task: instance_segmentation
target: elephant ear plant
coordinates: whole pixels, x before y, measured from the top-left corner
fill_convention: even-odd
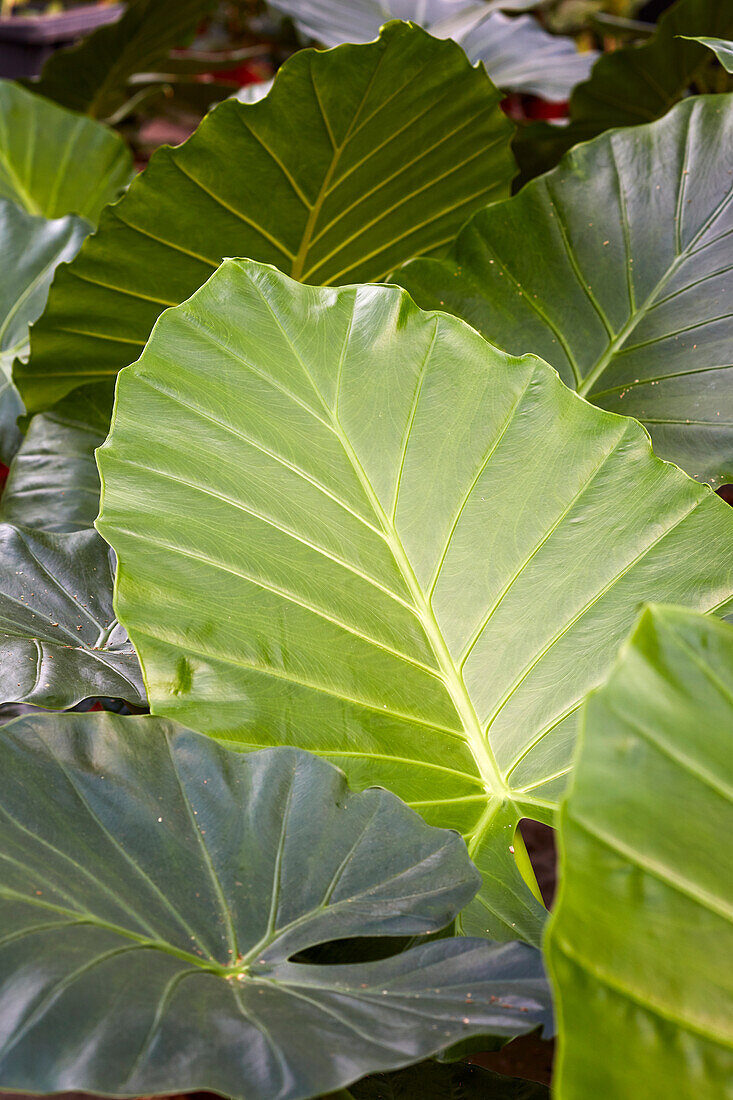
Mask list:
[[[7,81],[0,81],[0,239],[4,260],[0,274],[0,462],[8,463],[22,440],[15,421],[24,409],[13,380],[14,361],[28,358],[28,327],[42,314],[56,265],[71,260],[87,234],[94,228],[103,206],[116,198],[131,175],[131,155],[117,135],[89,119],[77,116]]]
[[[0,1091],[138,1097],[206,1091],[249,1100],[550,1100],[546,1084],[509,1078],[466,1060],[528,1033],[558,1037],[555,1100],[719,1100],[733,1073],[729,858],[733,651],[733,511],[713,489],[733,480],[730,267],[733,107],[727,88],[731,5],[679,0],[647,43],[603,56],[571,98],[569,126],[551,128],[554,153],[581,132],[593,139],[517,194],[515,153],[543,160],[542,133],[512,124],[474,49],[548,38],[527,1],[277,0],[322,39],[375,36],[384,17],[411,15],[434,29],[390,21],[372,41],[293,53],[266,89],[215,106],[186,143],[160,148],[128,187],[132,161],[120,135],[94,118],[124,115],[140,58],[160,59],[212,4],[134,1],[118,24],[48,66],[40,92],[0,82],[0,461],[0,786]],[[559,828],[560,898],[549,920],[519,826],[526,818]],[[90,65],[71,87],[74,56]]]
[[[727,1092],[733,1073],[733,984],[727,962],[733,952],[733,862],[727,838],[733,827],[733,628],[675,607],[646,610],[605,686],[586,703],[577,769],[560,822],[564,872],[559,901],[548,936],[548,956],[558,995],[562,1035],[557,1094],[568,1100],[585,1100],[590,1095],[625,1100],[642,1080],[648,1100],[717,1100]],[[599,1052],[598,1034],[604,1034],[605,1053]]]
[[[612,132],[573,150],[555,170],[528,185],[513,199],[486,207],[464,226],[447,258],[411,261],[394,276],[424,308],[442,308],[461,316],[495,343],[516,354],[533,349],[556,367],[564,381],[603,408],[637,417],[648,429],[657,453],[680,464],[695,478],[717,484],[733,481],[733,286],[730,235],[733,224],[733,95],[692,97],[651,125]]]
[[[338,762],[356,786],[383,783],[436,824],[460,829],[484,878],[477,899],[460,917],[467,933],[539,941],[545,909],[524,884],[513,854],[516,825],[524,815],[551,822],[571,764],[578,709],[586,693],[602,681],[643,600],[652,594],[708,611],[723,610],[731,597],[733,513],[714,493],[652,456],[645,431],[634,421],[595,409],[566,388],[553,370],[536,357],[510,358],[455,318],[418,310],[404,292],[390,287],[312,288],[252,261],[228,261],[190,301],[162,316],[140,361],[121,373],[110,439],[98,453],[104,493],[98,528],[118,552],[117,610],[140,655],[152,710],[233,744],[293,744]]]
[[[45,411],[74,388],[95,381],[112,383],[117,371],[138,355],[162,309],[188,298],[213,273],[225,256],[241,255],[276,264],[296,279],[325,284],[380,278],[412,256],[433,252],[451,242],[467,217],[488,202],[507,197],[516,166],[509,147],[514,128],[499,107],[500,95],[481,68],[473,68],[456,43],[436,40],[417,27],[392,22],[373,43],[297,53],[279,71],[269,95],[253,105],[229,100],[213,110],[186,144],[160,149],[120,202],[106,210],[97,233],[74,263],[58,275],[46,312],[32,334],[32,365],[18,367],[15,377],[28,410]]]
[[[0,942],[0,1074],[5,1088],[36,1092],[76,1089],[116,1095],[166,1093],[201,1087],[245,1100],[310,1097],[345,1085],[370,1070],[394,1069],[475,1034],[512,1035],[549,1022],[549,995],[538,952],[522,944],[492,946],[481,940],[442,937],[375,961],[324,965],[307,957],[308,950],[328,940],[425,935],[443,929],[474,893],[480,880],[458,835],[430,827],[385,790],[350,794],[341,772],[312,756],[285,747],[253,755],[234,754],[211,741],[156,719],[71,716],[17,720],[0,735],[3,781],[0,808],[2,938]]]

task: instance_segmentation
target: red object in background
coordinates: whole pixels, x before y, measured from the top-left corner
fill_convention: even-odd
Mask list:
[[[551,120],[567,118],[569,104],[567,100],[557,101],[549,101],[536,96],[525,96],[525,114],[528,119],[538,119]]]
[[[733,507],[733,484],[724,484],[716,490],[717,494],[727,503]]]
[[[230,82],[242,86],[258,83],[270,79],[274,74],[274,68],[268,61],[261,59],[254,59],[242,62],[231,69],[210,73],[202,74],[199,79],[205,82],[219,81]]]
[[[568,101],[548,101],[538,96],[525,94],[514,93],[502,99],[501,106],[507,116],[517,121],[536,120],[554,120],[566,118],[568,114]]]
[[[1,463],[0,464],[0,494],[2,494],[8,475],[9,470],[7,466]]]

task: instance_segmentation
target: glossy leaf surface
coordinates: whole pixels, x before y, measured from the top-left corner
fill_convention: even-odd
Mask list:
[[[0,701],[30,703],[51,708],[69,708],[84,699],[98,696],[120,698],[137,705],[147,704],[138,660],[123,628],[118,624],[112,605],[115,560],[109,548],[92,529],[61,536],[0,523]]]
[[[0,501],[0,520],[47,531],[68,532],[91,528],[98,513],[100,487],[94,452],[107,436],[111,406],[105,387],[92,386],[79,388],[53,411],[32,418],[26,435],[13,459]]]
[[[459,0],[370,0],[354,3],[348,0],[277,0],[272,6],[293,18],[305,33],[329,46],[344,42],[367,41],[377,36],[380,27],[390,18],[416,21],[437,38],[452,38],[460,44],[472,62],[483,62],[493,83],[508,91],[539,94],[551,99],[566,99],[574,85],[586,79],[598,54],[594,51],[579,53],[572,38],[547,33],[536,19],[529,17],[507,17],[498,9],[512,6]],[[530,2],[514,5],[524,11],[533,6]]]
[[[562,887],[548,938],[549,959],[558,996],[562,1044],[556,1082],[558,1100],[586,1100],[590,1096],[627,1100],[642,1080],[645,1100],[717,1100],[726,1095],[733,1075],[733,981],[725,962],[733,953],[733,860],[727,839],[733,829],[733,628],[674,607],[647,609],[608,682],[587,704],[575,776],[561,817]]]
[[[131,155],[121,138],[113,131],[92,120],[69,111],[9,81],[0,81],[0,197],[15,201],[30,213],[52,219],[70,214],[78,215],[96,223],[104,205],[115,200],[129,180],[132,169]]]
[[[679,0],[670,9],[661,14],[656,32],[649,40],[640,45],[632,45],[603,54],[593,68],[590,78],[576,87],[570,99],[568,125],[559,127],[543,122],[524,128],[518,135],[516,150],[525,179],[554,167],[568,149],[611,128],[635,126],[661,118],[682,98],[711,64],[710,52],[689,37],[702,34],[716,34],[727,38],[733,36],[733,6],[725,0]]]
[[[17,357],[26,358],[29,350],[28,327],[42,314],[56,266],[61,262],[72,259],[92,226],[80,217],[71,216],[51,220],[29,214],[14,202],[0,198],[0,246],[4,260],[0,266],[0,461],[7,463],[18,448],[21,438],[15,421],[24,409],[12,380],[13,363]]]
[[[129,78],[138,73],[160,71],[171,49],[184,43],[192,36],[201,20],[214,5],[212,0],[133,0],[117,22],[99,28],[72,48],[52,53],[45,65],[40,80],[33,86],[38,93],[66,107],[99,119],[110,118],[135,92],[128,87]]]
[[[465,227],[447,259],[415,261],[395,275],[422,307],[445,309],[464,318],[489,339],[517,355],[531,349],[556,367],[564,381],[601,407],[638,418],[650,432],[656,453],[681,465],[693,477],[717,485],[733,480],[733,257],[729,243],[733,225],[733,95],[690,98],[657,123],[604,136],[571,152],[556,170],[524,188],[516,197],[478,213]]]
[[[454,43],[438,41],[416,27],[393,23],[371,44],[297,53],[280,69],[268,97],[249,106],[230,99],[211,112],[190,140],[178,148],[161,147],[121,201],[106,212],[98,232],[76,261],[56,280],[45,316],[33,333],[31,362],[17,380],[29,411],[45,409],[80,383],[112,377],[140,352],[161,309],[191,296],[226,256],[242,255],[276,264],[294,277],[313,283],[335,283],[356,279],[378,279],[407,257],[433,250],[452,239],[467,216],[487,201],[507,196],[514,166],[508,143],[513,129],[499,107],[499,93]]]
[[[123,1096],[205,1089],[243,1100],[298,1100],[338,1088],[370,1071],[396,1068],[437,1051],[459,1038],[480,1034],[510,1035],[549,1022],[549,993],[539,952],[524,945],[441,938],[374,962],[326,966],[297,960],[303,950],[334,939],[431,933],[443,928],[476,890],[478,877],[457,834],[430,828],[390,793],[379,789],[352,795],[341,772],[314,757],[288,748],[242,755],[166,722],[98,714],[22,718],[0,732],[0,850],[4,866],[0,895],[3,935],[0,950],[0,1079],[4,1088],[43,1092],[73,1089]]]
[[[537,940],[544,911],[521,880],[511,851],[516,823],[524,815],[551,820],[570,765],[577,709],[586,692],[601,681],[642,600],[653,593],[707,610],[726,604],[733,593],[733,511],[709,490],[653,457],[639,424],[597,410],[566,389],[552,369],[534,357],[510,359],[454,317],[423,313],[399,289],[369,286],[335,290],[302,286],[268,266],[229,260],[191,301],[163,315],[140,361],[120,375],[111,437],[97,455],[104,485],[100,529],[119,554],[117,609],[142,657],[152,708],[206,733],[251,747],[283,743],[313,750],[341,764],[356,785],[384,784],[437,823],[462,830],[485,880],[478,902],[461,919],[471,932]]]

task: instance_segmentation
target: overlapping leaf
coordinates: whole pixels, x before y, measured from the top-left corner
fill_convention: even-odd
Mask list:
[[[533,350],[557,368],[563,380],[603,408],[637,417],[649,430],[657,453],[680,464],[694,477],[717,484],[733,481],[733,262],[730,243],[733,226],[733,95],[690,98],[655,124],[606,135],[571,152],[556,170],[525,188],[514,198],[478,213],[460,234],[448,258],[410,263],[395,277],[422,307],[446,309],[464,318],[488,338],[515,354]]]
[[[577,83],[587,78],[598,56],[594,50],[579,52],[573,39],[567,36],[551,35],[531,16],[508,17],[497,11],[492,14],[483,14],[475,24],[457,36],[452,33],[450,23],[433,25],[431,32],[439,36],[456,37],[471,60],[484,62],[493,83],[508,91],[538,95],[551,100],[566,100]]]
[[[532,124],[518,132],[515,148],[525,180],[555,166],[568,149],[611,128],[639,125],[661,118],[700,78],[713,60],[707,49],[689,37],[700,35],[718,35],[728,38],[733,34],[733,5],[719,0],[680,0],[662,14],[655,35],[641,45],[629,46],[603,54],[594,67],[589,79],[576,87],[570,99],[568,125],[554,126],[545,122]]]
[[[40,411],[83,382],[111,377],[140,352],[162,307],[184,300],[206,280],[225,255],[241,254],[277,264],[294,277],[314,283],[336,283],[355,278],[378,279],[406,258],[435,249],[451,240],[467,216],[486,202],[507,195],[514,168],[508,144],[513,129],[499,107],[499,94],[482,71],[473,68],[455,43],[438,41],[416,27],[392,23],[377,42],[325,52],[300,51],[280,69],[269,96],[249,106],[230,99],[215,109],[183,147],[160,149],[120,203],[106,211],[99,230],[75,262],[55,282],[46,314],[33,333],[31,363],[18,374],[18,384],[29,411]]]
[[[0,81],[0,198],[11,199],[32,214],[52,219],[69,214],[79,215],[95,223],[104,205],[114,200],[129,180],[132,169],[131,155],[121,138],[113,131],[92,120],[65,109],[9,81]]]
[[[0,198],[0,244],[4,261],[0,267],[0,461],[7,463],[18,448],[21,438],[16,424],[17,418],[23,411],[21,401],[11,379],[14,359],[28,357],[28,326],[42,314],[56,266],[73,258],[91,227],[84,219],[72,216],[51,220],[29,214],[14,202]]]
[[[108,429],[111,400],[105,386],[91,385],[75,391],[52,412],[35,416],[12,462],[0,502],[0,520],[45,531],[68,532],[91,528],[98,513],[100,487],[94,452],[104,441]]]
[[[727,1093],[733,1073],[733,983],[725,962],[733,953],[733,861],[727,839],[733,829],[733,629],[677,608],[653,608],[645,613],[606,686],[588,701],[575,776],[561,819],[563,866],[561,893],[548,938],[549,958],[559,999],[562,1045],[556,1083],[558,1100],[627,1099],[642,1080],[645,1100],[719,1100]]]
[[[4,867],[0,892],[0,1081],[4,1088],[45,1093],[75,1089],[124,1097],[205,1089],[243,1100],[297,1100],[339,1088],[371,1071],[398,1068],[464,1038],[481,1034],[510,1035],[550,1022],[549,995],[539,952],[522,945],[440,938],[378,961],[325,966],[302,958],[303,951],[334,939],[431,933],[443,928],[476,890],[478,877],[457,834],[431,828],[383,789],[351,794],[341,772],[310,755],[283,748],[253,755],[233,753],[202,737],[150,718],[126,719],[101,714],[22,718],[0,732],[0,855]]]
[[[98,696],[120,698],[137,705],[146,705],[145,694],[138,660],[123,628],[118,624],[112,605],[114,559],[109,548],[93,530],[56,535],[0,522],[0,702],[24,702],[57,709],[69,708],[82,700]]]
[[[95,118],[104,119],[113,116],[132,95],[127,81],[136,73],[159,71],[171,49],[184,43],[194,33],[199,22],[214,5],[213,0],[133,0],[116,23],[101,27],[70,49],[58,51],[50,56],[35,87],[40,94],[65,106]]]
[[[651,455],[646,435],[636,422],[597,410],[566,389],[551,368],[532,356],[517,361],[492,347],[456,318],[422,312],[398,289],[372,286],[332,290],[299,285],[268,266],[230,260],[188,303],[163,315],[140,361],[120,376],[111,438],[97,454],[104,484],[100,529],[119,554],[117,610],[142,657],[152,708],[210,734],[251,747],[286,742],[338,761],[358,786],[383,783],[435,822],[462,830],[485,880],[479,899],[462,919],[466,929],[537,940],[544,911],[521,880],[510,848],[521,816],[550,820],[570,766],[578,705],[602,679],[642,600],[654,595],[705,610],[725,607],[733,593],[733,513],[717,496]]]
[[[494,83],[505,90],[540,94],[552,99],[566,99],[576,83],[586,79],[598,55],[593,51],[579,53],[572,38],[548,34],[533,17],[506,17],[500,9],[512,8],[511,4],[490,4],[465,0],[336,0],[277,0],[272,6],[291,16],[305,33],[331,47],[343,42],[368,41],[377,35],[382,24],[391,18],[416,21],[437,38],[451,38],[459,43],[473,62],[482,61]],[[526,2],[513,5],[515,9],[526,10],[534,5]]]

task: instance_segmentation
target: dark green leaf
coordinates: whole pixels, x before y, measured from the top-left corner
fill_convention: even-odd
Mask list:
[[[52,708],[67,708],[86,698],[101,696],[119,698],[140,706],[146,702],[139,665],[132,647],[112,608],[114,559],[110,549],[93,530],[63,535],[36,532],[1,522],[0,531],[0,702],[24,702]]]
[[[216,107],[184,146],[160,149],[120,202],[106,212],[99,230],[78,259],[57,278],[43,320],[34,328],[31,363],[17,378],[29,411],[42,411],[83,381],[110,378],[140,352],[162,307],[184,300],[204,282],[225,256],[244,255],[276,263],[295,278],[320,283],[379,278],[404,260],[450,242],[467,216],[487,201],[507,196],[514,165],[508,146],[512,128],[499,106],[499,94],[482,71],[473,68],[457,45],[428,37],[420,28],[391,23],[376,43],[297,53],[279,71],[269,96],[249,106],[230,100]]]
[[[142,657],[152,708],[207,733],[252,747],[284,742],[315,750],[341,764],[356,785],[385,784],[435,823],[461,829],[485,878],[479,899],[460,919],[470,932],[538,940],[544,911],[521,880],[512,851],[515,827],[523,815],[551,821],[571,760],[577,710],[585,694],[603,680],[641,601],[652,594],[707,610],[726,605],[733,594],[733,511],[713,493],[652,456],[646,434],[636,422],[597,410],[565,388],[553,370],[534,357],[511,359],[454,317],[423,313],[396,287],[313,288],[250,261],[227,261],[190,302],[163,314],[140,361],[120,375],[111,437],[98,454],[104,487],[100,529],[119,554],[117,610]]]
[[[96,223],[104,206],[116,199],[129,180],[132,169],[131,155],[121,138],[111,130],[90,119],[86,119],[8,81],[0,81],[0,198],[12,199],[30,213],[52,219],[69,214],[76,214]]]
[[[733,6],[729,0],[679,0],[660,17],[655,35],[643,44],[625,47],[602,55],[594,67],[589,80],[578,85],[570,96],[569,125],[535,124],[518,132],[515,150],[525,179],[554,167],[568,149],[611,128],[639,125],[660,118],[682,98],[711,62],[710,52],[688,37],[703,34],[716,34],[728,38],[733,32]]]
[[[24,409],[12,380],[12,368],[16,357],[26,358],[28,353],[28,327],[42,314],[56,266],[61,262],[72,259],[92,226],[83,219],[73,216],[51,220],[29,214],[14,202],[0,198],[0,245],[3,261],[0,265],[0,461],[7,463],[18,448],[21,438],[15,421]]]
[[[586,705],[575,777],[561,816],[562,886],[548,936],[548,955],[559,1000],[562,1044],[556,1089],[561,1100],[627,1100],[641,1089],[645,1100],[722,1100],[733,1078],[733,982],[727,961],[733,956],[733,862],[730,838],[733,828],[733,628],[675,607],[647,609],[607,683]]]
[[[603,408],[637,417],[650,431],[656,453],[679,464],[693,477],[717,485],[733,480],[733,254],[729,243],[733,225],[733,95],[690,98],[657,123],[603,136],[571,152],[555,171],[525,187],[515,198],[480,211],[463,230],[447,259],[415,261],[398,272],[396,278],[424,308],[441,308],[461,316],[493,342],[515,354],[533,350],[555,366],[566,383]]]
[[[106,427],[99,431],[89,427],[84,414],[87,407],[83,405],[69,417],[59,410],[33,417],[28,432],[11,464],[7,481],[0,500],[0,520],[45,531],[68,532],[91,528],[98,513],[100,484],[93,451],[103,443],[107,433]]]
[[[166,59],[171,49],[182,44],[194,33],[199,22],[215,5],[215,0],[133,0],[117,22],[99,28],[72,48],[52,53],[45,65],[39,81],[33,88],[49,99],[95,118],[110,118],[129,97],[128,81],[135,73],[156,71]]]
[[[358,1100],[550,1100],[550,1093],[546,1086],[535,1082],[503,1076],[477,1066],[464,1063],[444,1065],[431,1060],[391,1074],[372,1075],[349,1087],[346,1096]]]
[[[380,789],[352,795],[341,772],[314,757],[288,748],[242,755],[163,721],[98,714],[22,718],[0,731],[0,831],[2,938],[0,942],[0,1083],[4,1089],[50,1092],[73,1089],[128,1097],[204,1089],[244,1100],[298,1100],[341,1087],[368,1072],[401,1067],[471,1033],[511,1035],[549,1021],[549,996],[540,954],[525,945],[441,938],[380,961],[334,966],[294,962],[299,951],[333,938],[431,933],[441,929],[476,890],[478,877],[457,834],[429,828],[394,796]]]

